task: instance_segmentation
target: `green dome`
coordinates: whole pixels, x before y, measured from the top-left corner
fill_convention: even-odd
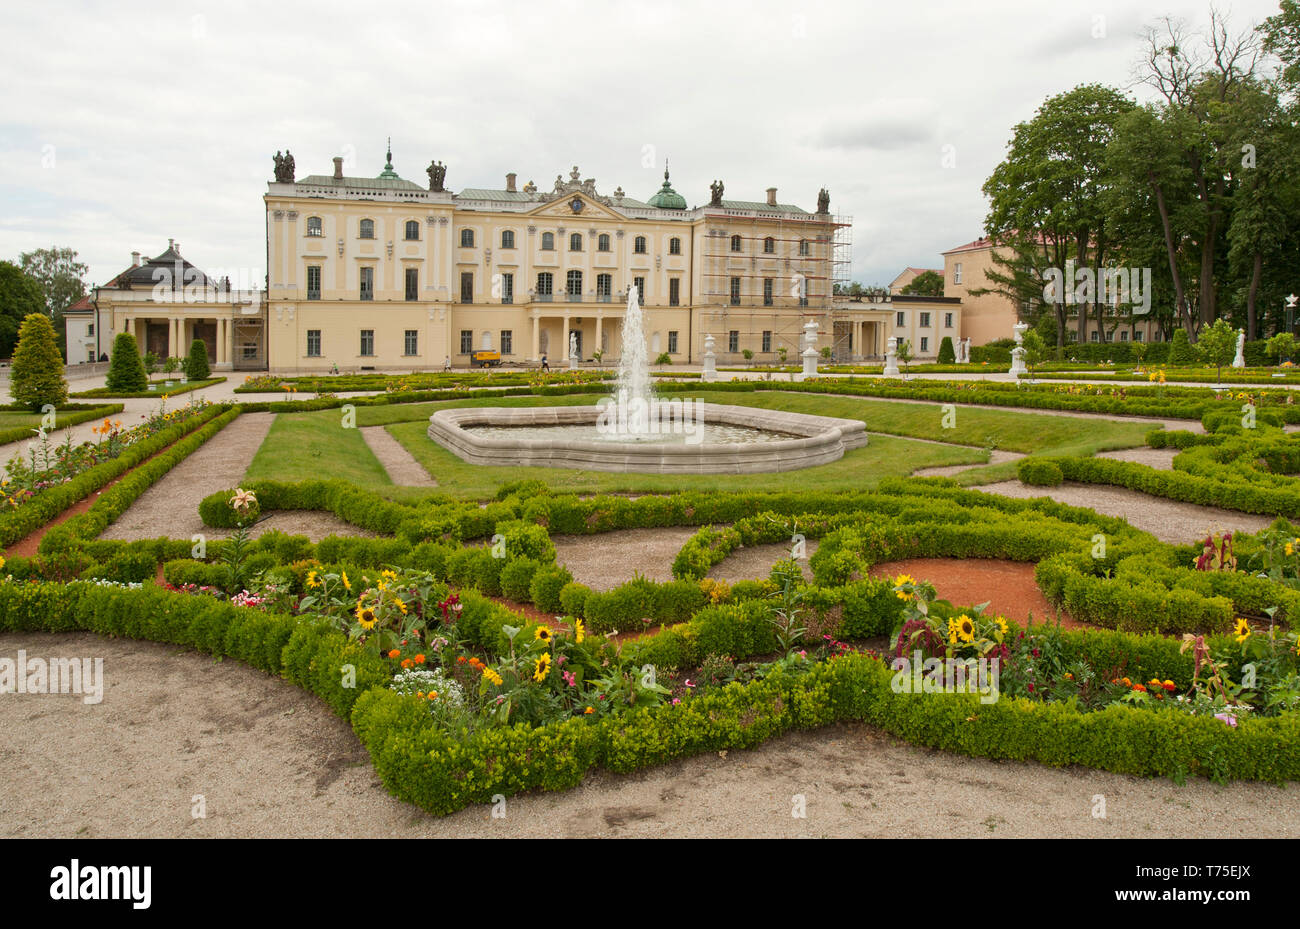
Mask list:
[[[661,209],[680,210],[685,210],[687,206],[685,199],[672,188],[669,181],[669,173],[666,161],[664,179],[661,189],[648,200],[649,206]]]
[[[391,136],[388,141],[387,158],[384,169],[378,177],[382,178],[400,179],[394,169],[392,164],[391,141]]]

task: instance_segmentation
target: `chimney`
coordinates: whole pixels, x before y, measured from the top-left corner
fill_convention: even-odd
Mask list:
[[[137,251],[133,251],[131,254],[132,262],[132,267],[139,267],[141,264],[141,253]]]
[[[343,158],[340,156],[336,156],[333,159],[334,170],[333,175],[334,180],[342,180],[344,176],[343,173]]]
[[[516,173],[512,172],[506,174],[506,188],[507,192],[516,192]]]
[[[179,243],[174,243],[173,241],[172,246],[172,247],[176,252],[179,256]]]
[[[777,187],[769,187],[767,190],[767,204],[770,206],[777,206]]]

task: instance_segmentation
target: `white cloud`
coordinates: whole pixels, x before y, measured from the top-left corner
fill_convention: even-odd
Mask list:
[[[261,267],[265,252],[262,196],[276,149],[292,149],[300,175],[330,172],[332,156],[355,150],[358,173],[378,174],[390,134],[398,173],[422,183],[430,159],[446,162],[450,188],[500,186],[507,170],[545,187],[576,163],[607,192],[618,185],[642,199],[658,188],[668,156],[674,185],[692,205],[707,201],[709,181],[720,177],[736,199],[763,199],[765,187],[778,186],[782,201],[813,207],[819,187],[830,188],[833,209],[855,217],[854,273],[859,280],[888,282],[903,265],[936,265],[940,251],[980,234],[986,206],[979,187],[1001,157],[1013,124],[1028,118],[1045,97],[1084,82],[1127,84],[1138,49],[1137,28],[1167,13],[1203,21],[1207,0],[1059,2],[938,0],[910,4],[723,2],[550,3],[488,2],[284,5],[231,1],[133,12],[89,2],[16,6],[6,10],[8,43],[0,74],[0,256],[57,243],[76,247],[98,283],[125,267],[132,249],[156,255],[175,236],[193,262],[212,268]],[[1276,12],[1273,0],[1236,0],[1233,21],[1242,26]],[[942,147],[951,145],[956,167],[941,166]],[[1092,37],[1097,15],[1106,16],[1104,38]],[[654,167],[641,166],[647,144],[656,152]]]

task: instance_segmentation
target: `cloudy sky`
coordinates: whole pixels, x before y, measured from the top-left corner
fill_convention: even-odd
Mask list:
[[[814,209],[819,187],[830,189],[833,210],[854,218],[854,278],[885,283],[906,265],[941,266],[939,252],[979,236],[987,207],[980,186],[1001,157],[1012,128],[1050,95],[1088,81],[1130,86],[1143,27],[1169,14],[1202,26],[1209,0],[944,0],[813,2],[463,2],[110,4],[55,2],[5,6],[6,47],[0,74],[0,259],[40,246],[73,246],[90,266],[90,283],[102,283],[128,264],[130,251],[158,254],[172,236],[201,268],[261,276],[265,261],[263,196],[276,149],[292,149],[300,175],[331,172],[331,156],[346,156],[349,174],[378,175],[390,134],[397,173],[423,184],[431,158],[448,164],[448,187],[502,187],[508,170],[545,188],[575,164],[607,194],[618,185],[642,200],[658,189],[667,157],[675,187],[692,206],[708,201],[710,181],[723,179],[727,198],[759,200],[774,185],[781,200]],[[1240,28],[1277,12],[1276,0],[1238,0],[1220,5]]]

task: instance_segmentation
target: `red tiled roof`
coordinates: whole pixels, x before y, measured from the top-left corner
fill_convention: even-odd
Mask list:
[[[93,309],[89,293],[65,309],[64,313],[73,312],[91,312]]]

